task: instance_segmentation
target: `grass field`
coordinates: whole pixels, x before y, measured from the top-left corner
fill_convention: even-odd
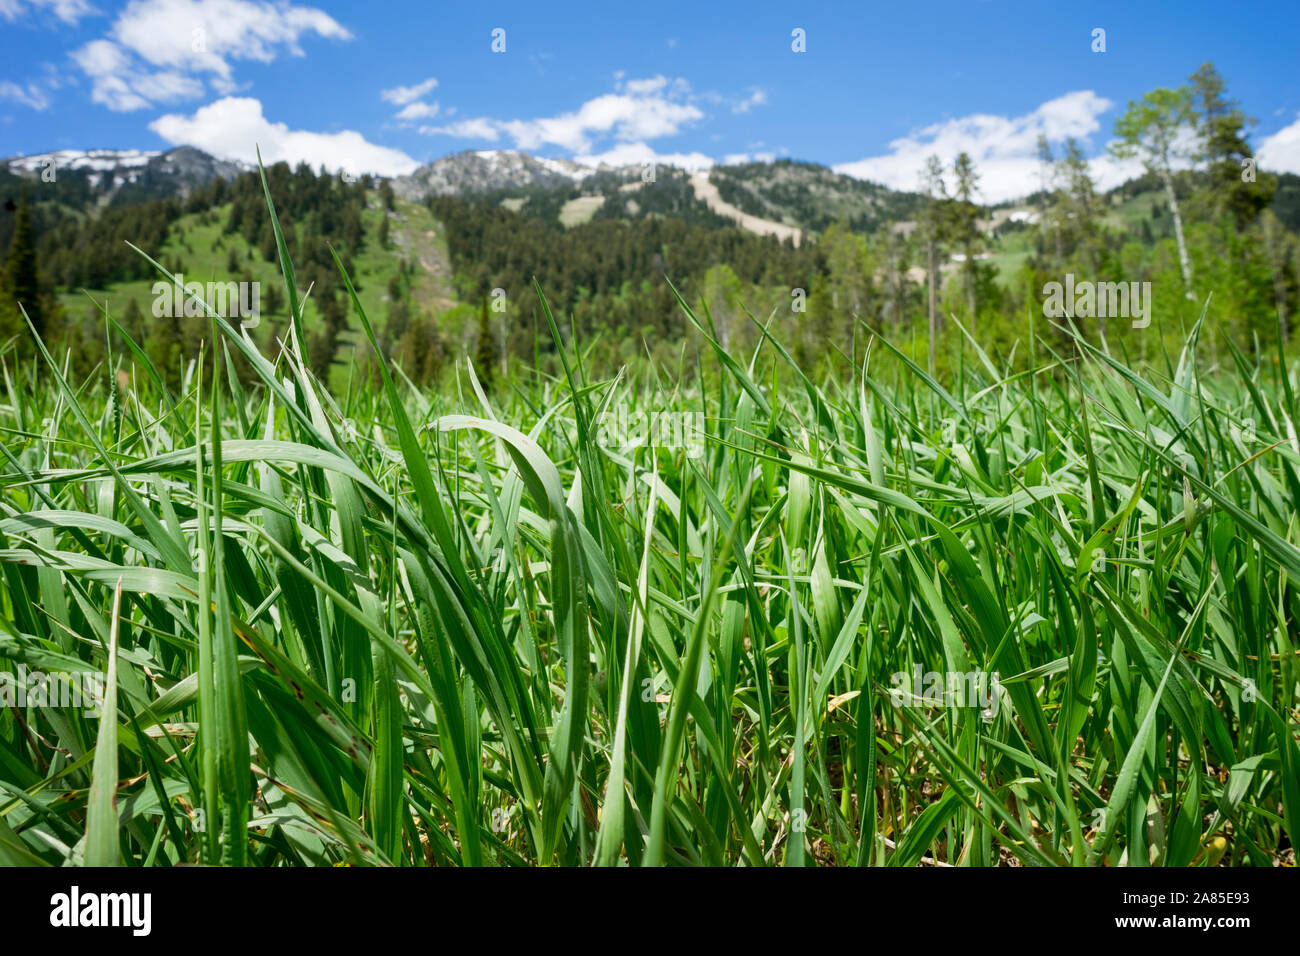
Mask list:
[[[1293,368],[1237,356],[1235,374],[1201,378],[1194,334],[1176,367],[1145,377],[1083,342],[1026,338],[1035,369],[1010,377],[976,349],[961,379],[941,386],[876,338],[869,364],[850,380],[813,383],[769,340],[757,356],[728,355],[710,335],[708,318],[683,302],[711,371],[697,386],[666,368],[592,382],[572,349],[558,380],[537,375],[488,396],[463,365],[461,394],[418,395],[397,375],[337,399],[303,367],[296,345],[265,357],[220,316],[213,319],[219,361],[198,363],[180,393],[165,394],[138,353],[116,357],[124,376],[68,382],[57,357],[4,363],[0,492],[0,664],[14,674],[106,675],[102,721],[76,707],[16,703],[0,712],[0,863],[308,865],[1272,865],[1292,863],[1300,811],[1296,634],[1300,486]],[[689,430],[637,445],[610,425],[652,412]],[[245,391],[230,364],[250,363],[260,386]],[[302,294],[286,268],[288,301]]]

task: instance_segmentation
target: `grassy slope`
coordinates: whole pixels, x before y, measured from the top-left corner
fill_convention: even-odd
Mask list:
[[[412,289],[412,307],[438,315],[455,305],[443,231],[424,205],[398,199],[390,227],[390,249],[382,249],[377,240],[383,211],[377,191],[370,192],[361,218],[366,239],[362,250],[354,259],[352,278],[362,304],[375,326],[382,329],[388,310],[387,280],[396,273],[403,255],[416,260],[420,269]],[[178,220],[161,250],[144,250],[162,262],[181,261],[186,281],[239,280],[247,269],[253,280],[263,284],[263,302],[269,285],[283,286],[278,262],[268,262],[238,234],[223,234],[222,228],[231,209],[228,204],[216,208],[207,217],[189,213]],[[95,310],[86,299],[86,292],[98,302],[107,301],[113,316],[120,317],[133,297],[148,316],[154,300],[152,280],[115,283],[106,288],[72,292],[60,290],[59,302],[72,316],[92,314]],[[349,309],[347,330],[338,358],[345,363],[351,359],[351,348],[365,341],[355,310]],[[226,268],[229,249],[237,249],[241,270],[232,277]],[[309,297],[303,314],[309,329],[319,318],[319,312]]]

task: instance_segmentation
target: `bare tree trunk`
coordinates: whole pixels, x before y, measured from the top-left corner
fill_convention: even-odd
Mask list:
[[[1186,297],[1190,300],[1194,300],[1195,296],[1192,289],[1192,279],[1191,266],[1184,235],[1181,215],[1174,188],[1172,176],[1167,170],[1162,174],[1167,196],[1171,209],[1173,219],[1182,275],[1186,289]]]

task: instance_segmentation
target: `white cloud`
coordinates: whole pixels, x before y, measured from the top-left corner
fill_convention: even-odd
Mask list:
[[[90,42],[71,55],[92,81],[92,98],[118,111],[135,110],[154,103],[202,96],[204,83],[189,74],[206,75],[218,92],[231,92],[236,88],[231,61],[248,60],[269,64],[281,53],[304,56],[299,40],[307,34],[344,41],[353,36],[330,16],[317,8],[260,0],[132,0],[118,16],[106,37]]]
[[[720,165],[740,165],[752,163],[771,163],[775,161],[777,155],[772,152],[765,152],[728,154],[723,157]]]
[[[147,107],[152,102],[170,102],[202,95],[203,87],[199,81],[172,70],[151,73],[145,69],[133,67],[128,57],[120,47],[108,40],[95,40],[73,52],[72,59],[92,81],[92,100],[105,105],[113,111],[131,111]]]
[[[616,73],[615,92],[598,96],[583,103],[577,110],[548,117],[505,120],[478,118],[438,127],[421,127],[423,133],[496,141],[501,135],[508,136],[518,149],[533,150],[550,145],[575,153],[591,153],[596,141],[612,138],[624,144],[676,135],[688,125],[704,118],[704,113],[688,99],[690,88],[685,80],[660,76],[644,79],[625,80]]]
[[[636,96],[649,96],[658,93],[667,87],[669,83],[667,77],[660,75],[650,78],[623,81],[623,77],[620,73],[616,78],[616,89],[620,89],[629,95]]]
[[[11,81],[0,81],[0,100],[10,100],[29,107],[37,111],[42,111],[49,107],[49,100],[41,89],[31,82],[24,87]]]
[[[1097,190],[1107,191],[1135,178],[1141,177],[1146,172],[1140,158],[1117,159],[1105,152],[1087,161]],[[1172,166],[1179,167],[1187,164],[1186,163],[1170,161]],[[1036,182],[1030,191],[1040,188]]]
[[[407,125],[416,120],[427,120],[436,117],[441,109],[437,102],[431,103],[421,102],[422,98],[434,89],[438,84],[438,79],[431,77],[421,82],[410,86],[399,86],[381,91],[380,95],[383,100],[402,107],[394,116],[400,124]]]
[[[580,164],[593,167],[604,165],[618,167],[651,163],[667,166],[673,166],[692,171],[709,169],[716,163],[712,158],[699,152],[683,153],[658,153],[643,141],[634,143],[621,143],[601,153],[578,155],[573,157],[574,161]]]
[[[980,113],[936,123],[890,143],[890,153],[834,166],[835,171],[881,183],[895,189],[917,190],[921,170],[930,155],[936,155],[949,168],[960,152],[970,153],[980,177],[980,197],[987,202],[997,202],[1025,195],[1039,188],[1039,163],[1035,152],[1039,133],[1056,145],[1071,137],[1083,140],[1100,130],[1099,116],[1115,105],[1089,89],[1060,96],[1017,118]],[[1141,167],[1104,157],[1093,161],[1094,175],[1107,181],[1098,183],[1105,189],[1124,180],[1111,181],[1117,176],[1128,178]]]
[[[434,89],[438,84],[437,79],[431,77],[420,83],[407,87],[400,86],[381,91],[381,98],[398,106],[403,106],[418,100]]]
[[[403,121],[409,121],[423,119],[431,119],[439,114],[439,103],[432,103],[414,102],[407,105],[396,114],[396,119]]]
[[[387,176],[409,174],[420,164],[402,151],[369,143],[359,132],[349,130],[327,133],[290,129],[286,124],[271,122],[264,117],[261,101],[253,98],[226,97],[202,107],[191,116],[168,113],[149,124],[150,129],[173,144],[194,146],[218,157],[254,163],[260,146],[263,161],[268,164],[284,160],[295,165],[300,162],[356,174],[375,173]]]
[[[1274,172],[1287,172],[1300,174],[1300,113],[1294,122],[1273,134],[1262,139],[1256,153],[1258,164],[1262,167]]]
[[[698,152],[658,152],[648,142],[675,136],[707,116],[698,103],[716,104],[741,113],[766,102],[766,92],[753,86],[743,98],[726,98],[716,93],[694,94],[687,80],[660,75],[630,79],[622,70],[614,72],[614,91],[591,98],[573,110],[544,117],[525,119],[470,118],[419,127],[421,134],[483,140],[494,143],[506,138],[518,149],[532,151],[553,147],[571,154],[575,161],[589,166],[608,165],[615,166],[638,165],[651,162],[693,170],[707,169],[716,164],[714,158]],[[772,159],[770,152],[754,155],[760,162]],[[448,107],[443,114],[450,117],[456,110]]]
[[[0,17],[12,22],[29,9],[33,12],[38,11],[48,11],[65,24],[74,25],[82,18],[100,12],[85,0],[0,0]]]

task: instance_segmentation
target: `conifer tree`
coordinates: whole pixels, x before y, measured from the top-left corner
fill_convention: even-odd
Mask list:
[[[44,336],[47,316],[39,281],[34,231],[26,190],[21,195],[16,214],[15,225],[4,267],[2,286],[4,301],[1,307],[8,321],[5,325],[22,328],[20,305],[26,312],[38,334]]]

